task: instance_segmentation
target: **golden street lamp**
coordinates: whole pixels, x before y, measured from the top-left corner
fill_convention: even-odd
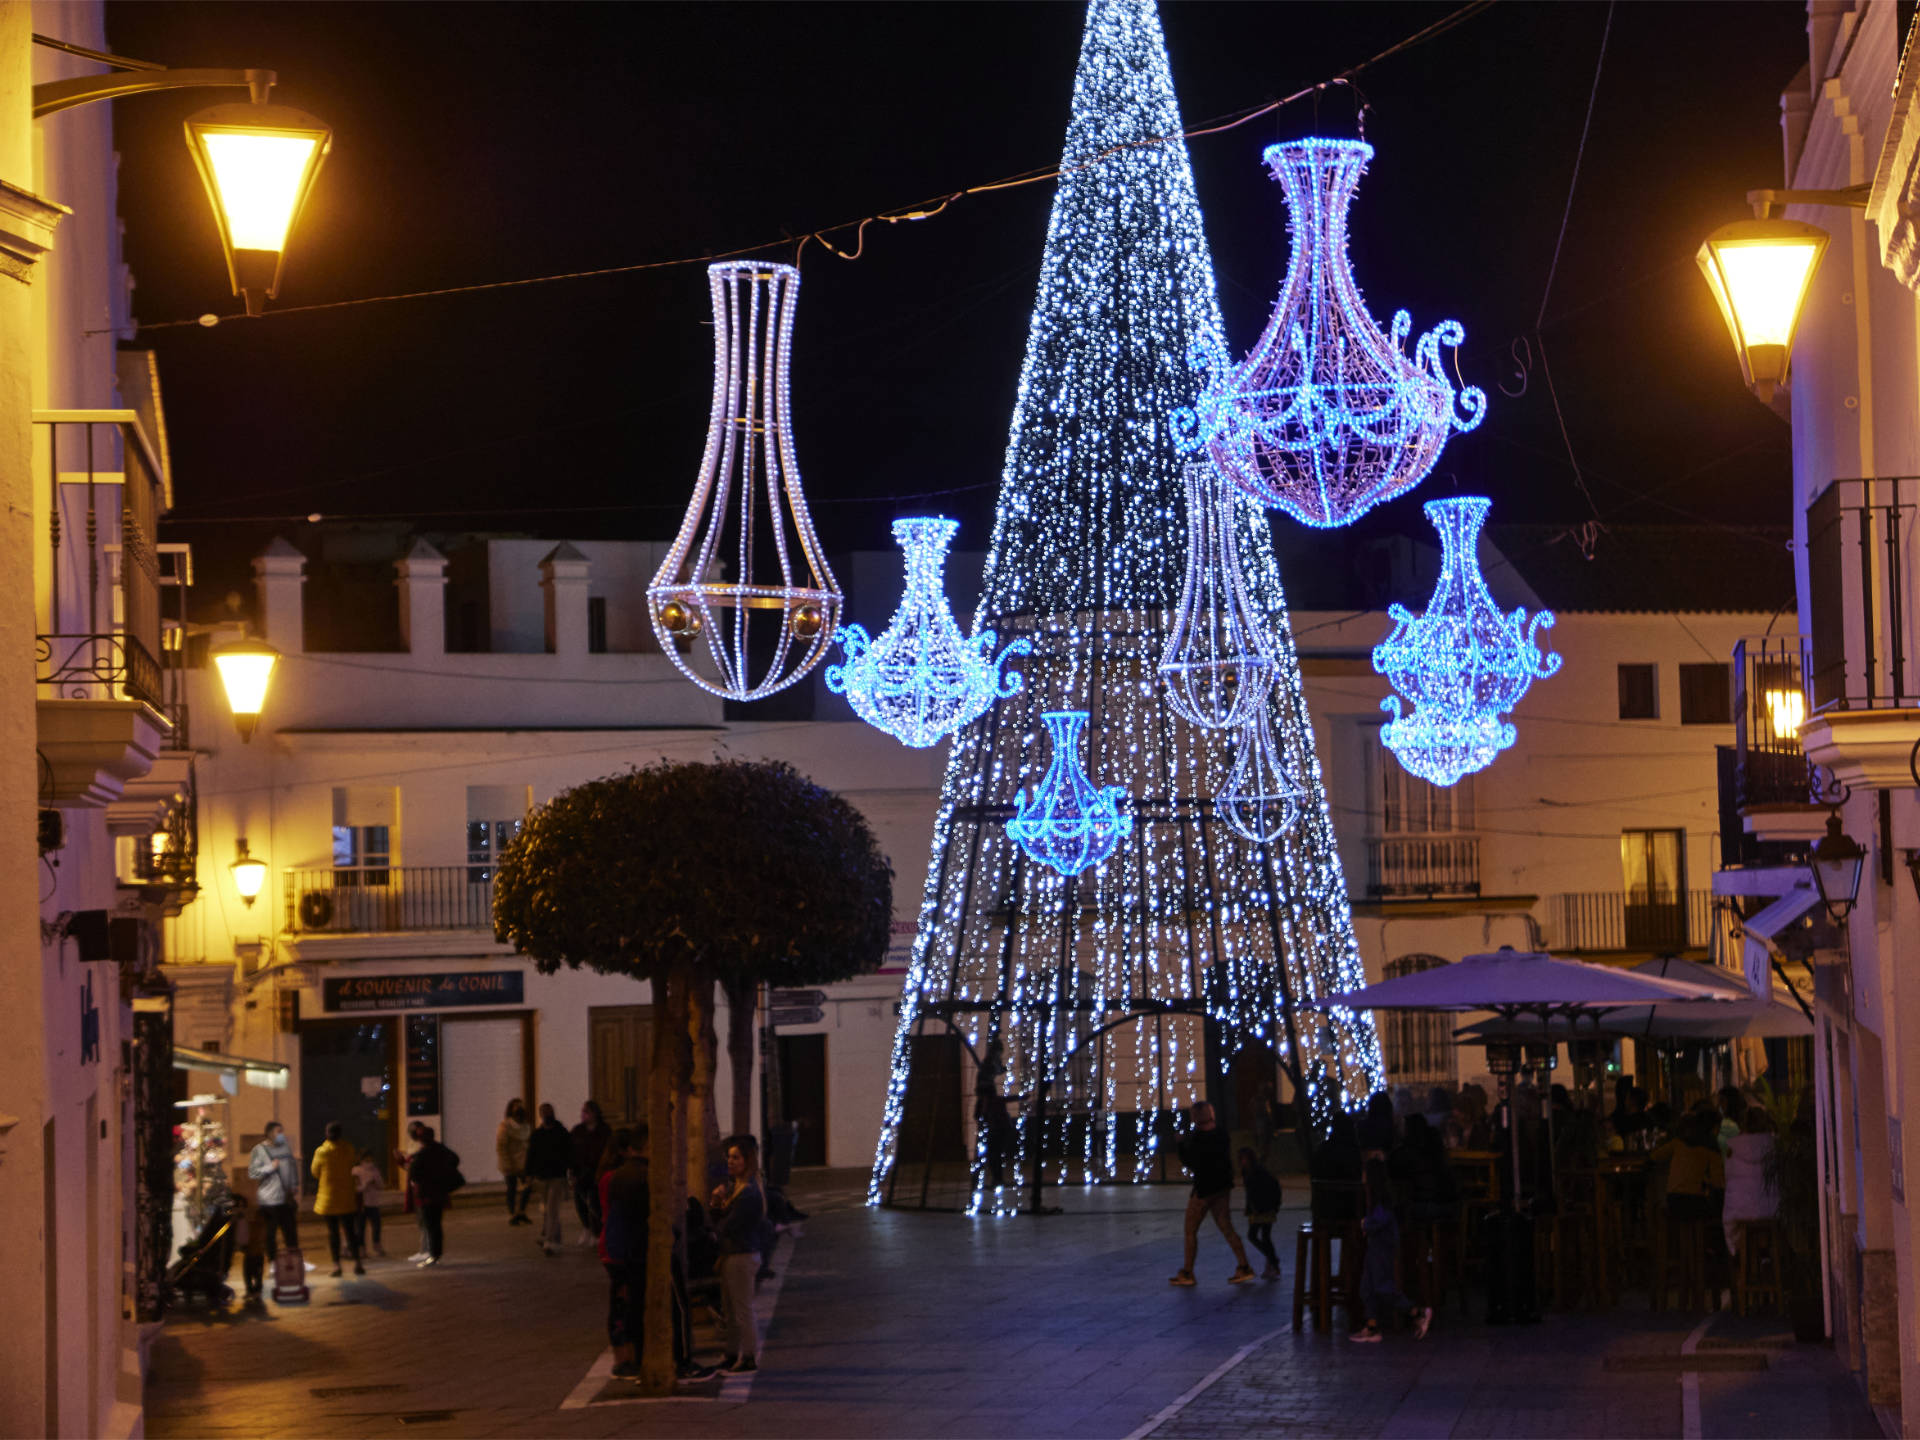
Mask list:
[[[237,857],[230,867],[236,891],[247,907],[251,908],[262,889],[267,875],[268,867],[265,862],[250,855],[248,840],[240,837],[237,841]]]
[[[1794,337],[1811,283],[1830,238],[1822,228],[1776,215],[1787,204],[1865,207],[1870,187],[1863,185],[1841,190],[1758,190],[1747,193],[1757,218],[1720,227],[1707,237],[1695,255],[1732,337],[1744,380],[1762,402],[1770,404],[1788,378]]]
[[[211,658],[217,669],[237,728],[244,743],[249,742],[263,709],[270,678],[279,657],[278,651],[263,642],[243,639],[213,649]]]
[[[286,244],[331,145],[331,128],[307,112],[269,103],[277,73],[268,69],[166,68],[149,62],[92,50],[36,33],[33,42],[109,66],[114,73],[68,78],[44,83],[33,88],[33,117],[37,119],[83,104],[161,90],[184,88],[245,88],[252,103],[222,105],[198,112],[186,121],[186,139],[212,203],[234,293],[243,298],[248,316],[263,314],[264,300],[276,297]]]

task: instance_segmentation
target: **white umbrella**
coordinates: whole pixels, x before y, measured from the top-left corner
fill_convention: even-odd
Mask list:
[[[1590,1032],[1653,1039],[1670,1039],[1710,1042],[1727,1040],[1802,1037],[1812,1035],[1812,1023],[1799,1007],[1774,997],[1763,1001],[1752,996],[1744,978],[1724,969],[1667,956],[1635,966],[1629,973],[1679,981],[1725,995],[1725,1000],[1706,1008],[1690,1000],[1625,1006],[1589,1016]],[[1454,1034],[1470,1041],[1538,1038],[1543,1032],[1538,1021],[1498,1018],[1463,1027]],[[1555,1041],[1577,1039],[1577,1017],[1569,1015],[1554,1020],[1546,1034]]]

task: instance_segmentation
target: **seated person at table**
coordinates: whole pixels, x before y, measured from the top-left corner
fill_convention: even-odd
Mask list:
[[[1666,1208],[1669,1218],[1679,1220],[1718,1221],[1721,1217],[1721,1203],[1726,1184],[1725,1164],[1717,1146],[1717,1121],[1712,1115],[1693,1113],[1680,1122],[1677,1133],[1653,1152],[1652,1161],[1657,1165],[1663,1162],[1667,1165]]]
[[[1454,1110],[1443,1132],[1443,1138],[1449,1147],[1480,1150],[1486,1149],[1491,1140],[1491,1131],[1488,1123],[1485,1091],[1478,1085],[1468,1084],[1462,1088],[1457,1098]]]
[[[1648,1096],[1645,1089],[1628,1084],[1623,1080],[1617,1093],[1618,1102],[1608,1118],[1614,1132],[1623,1139],[1646,1129],[1648,1125]]]
[[[1454,1219],[1459,1213],[1458,1197],[1454,1179],[1439,1135],[1421,1114],[1408,1116],[1404,1137],[1388,1158],[1389,1172],[1404,1194],[1412,1220]]]

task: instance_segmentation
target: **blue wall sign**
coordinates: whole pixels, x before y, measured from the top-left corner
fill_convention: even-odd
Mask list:
[[[518,971],[480,971],[427,974],[409,974],[328,978],[323,981],[323,1008],[329,1012],[404,1010],[432,1010],[485,1005],[518,1005],[524,1003],[524,974]]]

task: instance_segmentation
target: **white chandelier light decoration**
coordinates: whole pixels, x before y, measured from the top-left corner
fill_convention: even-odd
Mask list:
[[[932,517],[895,520],[892,530],[905,555],[906,577],[903,599],[887,629],[875,640],[858,624],[843,625],[838,634],[847,662],[825,669],[828,690],[844,694],[860,718],[916,749],[928,747],[982,714],[997,700],[1020,692],[1021,675],[1002,670],[1010,656],[1032,652],[1028,638],[1015,639],[995,658],[996,634],[989,629],[969,639],[961,634],[942,589],[946,554],[959,525],[952,519]]]
[[[1472,430],[1484,416],[1487,397],[1477,386],[1457,390],[1444,372],[1439,348],[1459,346],[1465,335],[1458,321],[1443,321],[1404,352],[1412,321],[1406,310],[1395,312],[1389,334],[1382,333],[1366,309],[1352,273],[1347,240],[1347,208],[1374,149],[1363,141],[1311,138],[1269,147],[1263,158],[1285,191],[1292,245],[1289,265],[1278,302],[1262,338],[1240,364],[1232,367],[1217,336],[1198,344],[1192,362],[1212,375],[1194,410],[1174,412],[1175,437],[1187,450],[1205,446],[1220,469],[1247,493],[1313,527],[1335,528],[1417,485],[1432,469],[1453,429]]]
[[[1123,786],[1095,787],[1086,775],[1079,756],[1079,737],[1090,715],[1085,711],[1044,712],[1041,717],[1052,739],[1053,753],[1048,769],[1030,796],[1023,787],[1015,796],[1015,816],[1007,822],[1008,833],[1028,857],[1070,877],[1104,862],[1133,831],[1133,816],[1120,808],[1127,795]]]
[[[1249,601],[1234,533],[1235,492],[1228,491],[1212,461],[1204,458],[1186,464],[1184,475],[1187,499],[1187,565],[1181,601],[1159,665],[1173,707],[1190,722],[1213,729],[1242,726],[1263,709],[1273,681],[1274,660],[1266,626]]]
[[[1372,652],[1373,669],[1387,676],[1398,694],[1381,703],[1395,718],[1382,727],[1382,740],[1407,770],[1443,787],[1485,767],[1516,740],[1516,728],[1504,719],[1526,693],[1534,679],[1550,677],[1561,668],[1561,656],[1538,648],[1537,633],[1555,624],[1553,613],[1541,609],[1529,624],[1523,607],[1503,615],[1488,592],[1477,559],[1477,537],[1491,506],[1485,497],[1458,497],[1426,503],[1423,510],[1439,532],[1442,547],[1441,572],[1425,614],[1417,619],[1400,603],[1388,607],[1396,628]],[[1400,696],[1415,705],[1412,713],[1402,717]]]
[[[794,453],[790,423],[789,357],[800,275],[796,267],[756,261],[714,263],[708,271],[713,310],[715,370],[708,436],[699,479],[681,528],[647,591],[651,618],[663,650],[686,676],[706,690],[737,702],[762,698],[792,684],[820,661],[836,631],[843,599],[813,530]],[[713,673],[696,670],[686,654],[701,637]]]
[[[1292,827],[1298,817],[1305,791],[1285,768],[1271,733],[1265,706],[1261,706],[1242,729],[1234,765],[1214,801],[1216,811],[1241,835],[1256,843],[1269,844]]]

